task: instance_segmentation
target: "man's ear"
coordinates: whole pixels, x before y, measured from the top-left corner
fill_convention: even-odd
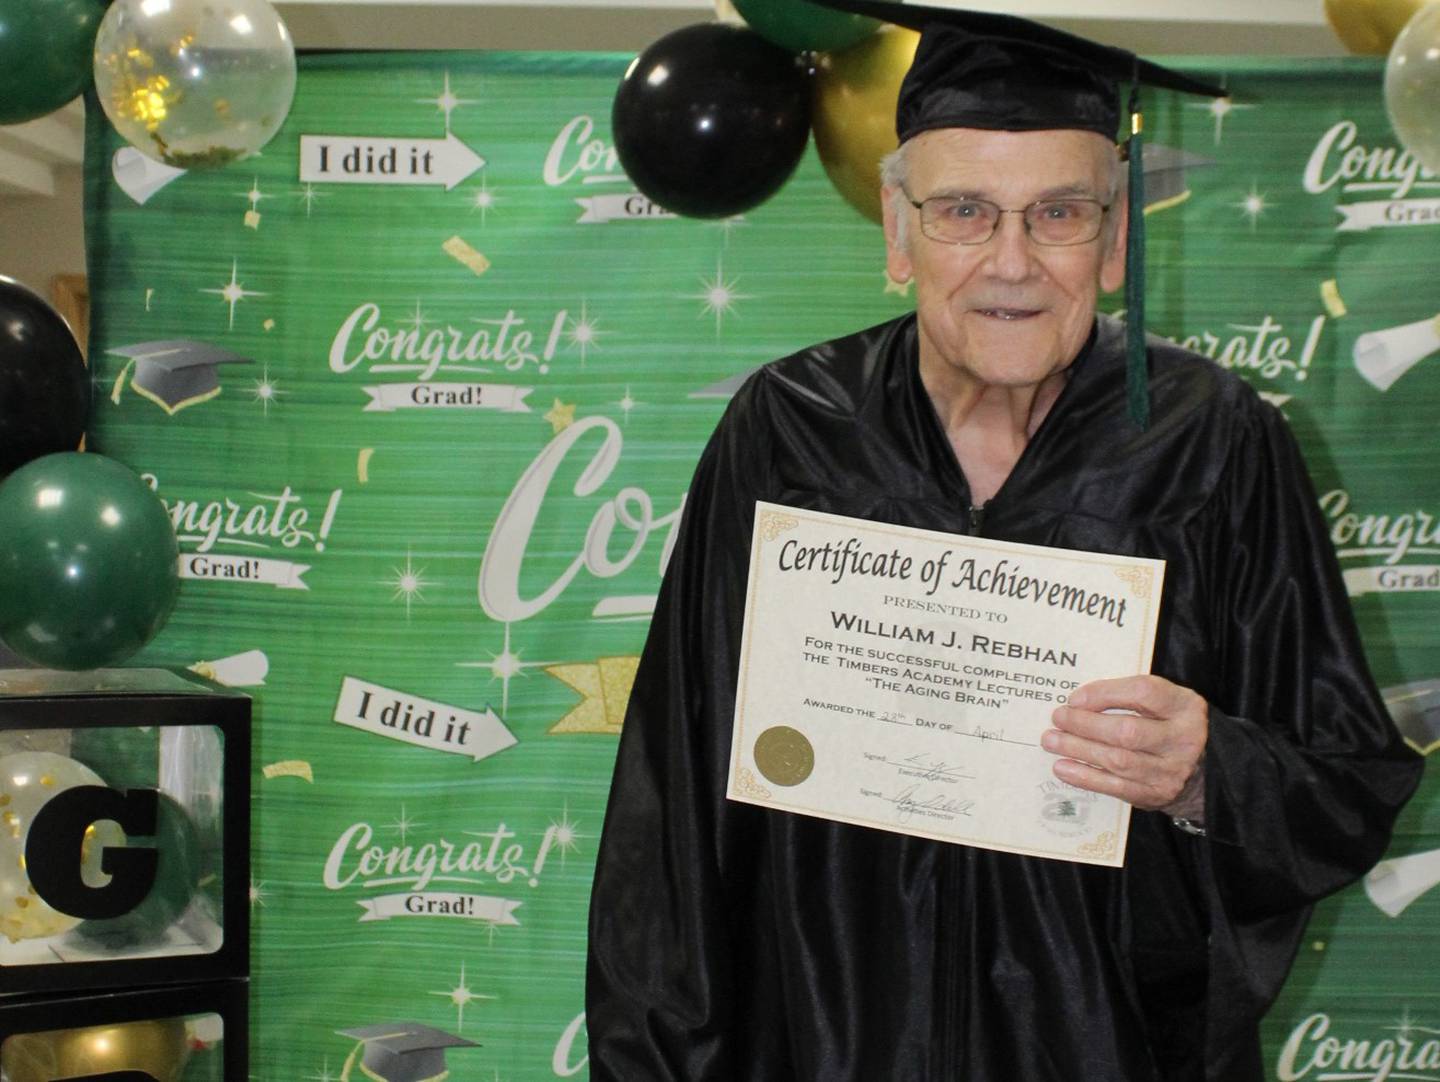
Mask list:
[[[1129,199],[1127,191],[1112,207],[1109,213],[1116,216],[1113,237],[1104,255],[1100,271],[1099,283],[1102,290],[1107,293],[1116,291],[1125,283],[1129,214]]]
[[[886,248],[886,266],[889,277],[894,281],[900,283],[908,282],[913,276],[913,267],[908,250],[908,244],[900,244],[898,213],[904,213],[904,207],[897,210],[896,201],[893,197],[898,188],[884,187],[881,191],[881,201]]]

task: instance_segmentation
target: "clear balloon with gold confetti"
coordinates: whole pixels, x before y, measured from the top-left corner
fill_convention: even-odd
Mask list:
[[[1395,40],[1387,61],[1384,86],[1387,114],[1402,146],[1431,171],[1440,171],[1440,3],[1429,3],[1416,12]]]
[[[25,855],[29,831],[37,812],[57,794],[79,785],[106,785],[92,769],[65,755],[43,751],[22,751],[0,757],[0,933],[12,943],[62,934],[80,924],[82,918],[56,911],[37,894],[30,882]],[[99,868],[105,847],[124,845],[125,835],[114,821],[103,820],[88,827],[80,854],[82,879],[91,887],[103,886],[110,879]],[[56,853],[53,860],[73,859],[73,855]]]
[[[105,113],[122,136],[150,158],[181,169],[216,169],[255,153],[275,135],[288,115],[296,84],[296,54],[286,26],[268,0],[114,0],[99,29],[95,51],[96,90]]]

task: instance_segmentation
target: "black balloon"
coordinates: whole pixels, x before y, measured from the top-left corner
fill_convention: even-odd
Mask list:
[[[90,402],[90,383],[83,357],[72,333],[61,317],[41,298],[22,284],[0,275],[0,478],[34,459],[50,453],[76,450],[83,433]]]
[[[647,47],[623,77],[613,105],[612,128],[619,160],[642,194],[666,209],[691,217],[712,218],[737,214],[763,202],[789,178],[803,153],[809,133],[810,91],[808,71],[800,59],[747,29],[722,24],[701,24],[674,31]]]

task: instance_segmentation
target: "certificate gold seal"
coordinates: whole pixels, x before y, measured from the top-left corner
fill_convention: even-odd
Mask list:
[[[808,778],[814,768],[814,749],[807,737],[799,731],[789,726],[775,726],[766,730],[757,738],[753,750],[753,756],[757,768],[766,779],[779,786],[797,786]]]

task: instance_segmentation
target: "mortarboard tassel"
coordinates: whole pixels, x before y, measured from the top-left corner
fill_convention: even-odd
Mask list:
[[[1138,80],[1130,94],[1131,133],[1128,145],[1129,187],[1125,291],[1127,330],[1127,395],[1129,416],[1142,431],[1148,428],[1149,414],[1148,368],[1145,335],[1145,190],[1143,156],[1143,119],[1140,109]]]

